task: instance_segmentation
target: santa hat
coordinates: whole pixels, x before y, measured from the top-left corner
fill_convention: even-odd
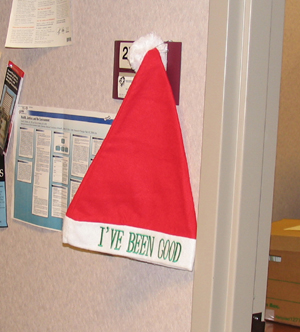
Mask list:
[[[165,69],[158,50],[155,48],[147,52],[141,64],[113,123],[102,145],[87,172],[68,209],[63,222],[63,242],[73,246],[99,252],[126,257],[142,261],[191,271],[193,267],[196,241],[196,220],[187,164],[175,102]]]

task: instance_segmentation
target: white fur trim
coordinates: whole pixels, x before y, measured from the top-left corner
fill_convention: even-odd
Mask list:
[[[150,230],[121,225],[114,225],[91,222],[83,222],[74,220],[66,216],[63,222],[63,242],[73,246],[89,250],[101,252],[114,255],[126,257],[155,264],[192,271],[193,267],[196,243],[195,239],[171,235]]]
[[[134,42],[131,46],[128,55],[128,59],[132,68],[136,73],[140,66],[142,62],[144,57],[149,50],[156,48],[159,50],[165,69],[167,65],[167,56],[168,46],[160,37],[153,33],[148,34],[148,35],[141,37]]]

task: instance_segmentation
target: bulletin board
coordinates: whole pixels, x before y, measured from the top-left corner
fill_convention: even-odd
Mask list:
[[[0,331],[89,331],[168,331],[179,332],[190,331],[193,279],[193,273],[140,262],[124,258],[75,249],[63,245],[61,232],[40,228],[14,220],[11,211],[14,170],[13,148],[14,142],[12,138],[6,158],[6,173],[8,228],[0,229]],[[10,59],[26,72],[19,103],[26,104],[79,110],[100,112],[116,114],[122,102],[112,98],[114,56],[114,40],[134,40],[153,31],[164,39],[182,42],[182,49],[180,93],[180,103],[177,108],[186,151],[195,206],[197,212],[201,162],[201,143],[204,105],[208,15],[208,1],[191,1],[177,0],[164,2],[155,0],[146,0],[138,3],[132,0],[124,1],[71,1],[73,41],[71,46],[27,49],[4,48],[12,1],[2,0],[0,6],[0,82],[4,77],[7,64]]]

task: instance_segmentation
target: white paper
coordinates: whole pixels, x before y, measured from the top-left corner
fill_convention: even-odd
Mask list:
[[[34,180],[33,192],[32,203],[32,214],[43,217],[48,218],[49,193],[50,160],[51,134],[51,130],[40,130],[40,129],[36,131],[36,145],[35,154],[36,158]]]
[[[103,139],[95,137],[93,137],[92,140],[92,154],[94,157],[97,153],[102,144],[103,140]]]
[[[33,156],[33,147],[34,129],[32,128],[22,128],[21,126],[20,131],[20,139],[19,152],[19,156],[28,158],[32,158]]]
[[[71,202],[75,194],[81,183],[81,181],[80,180],[72,179],[70,181],[70,202]]]
[[[67,209],[67,193],[68,191],[66,187],[57,185],[53,185],[52,188],[52,209],[51,216],[54,217],[59,218],[63,218],[66,213]]]
[[[89,163],[89,150],[90,138],[89,136],[75,135],[73,137],[73,145],[72,152],[73,150],[72,159],[72,168],[71,175],[79,177],[83,177],[87,170]]]
[[[52,176],[53,182],[55,182],[65,184],[67,185],[68,183],[68,175],[69,163],[69,159],[68,157],[60,156],[53,155],[52,159],[53,161],[53,167],[52,165],[53,172]]]
[[[72,35],[70,11],[70,4],[69,0],[13,0],[5,47],[22,48],[33,48],[56,47],[60,46],[71,45],[72,41]]]
[[[31,183],[32,181],[32,162],[24,160],[18,160],[18,167],[17,180],[20,181],[28,183]]]
[[[126,73],[120,72],[118,78],[118,98],[125,98],[126,95],[129,88],[133,81],[135,74],[131,73]]]

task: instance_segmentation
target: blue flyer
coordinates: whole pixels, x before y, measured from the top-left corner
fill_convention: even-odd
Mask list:
[[[92,111],[71,110],[48,107],[25,105],[19,105],[16,111],[15,134],[15,161],[13,218],[37,226],[58,231],[62,230],[62,222],[68,207],[88,168],[92,162],[106,135],[113,121],[115,115],[111,114]]]

